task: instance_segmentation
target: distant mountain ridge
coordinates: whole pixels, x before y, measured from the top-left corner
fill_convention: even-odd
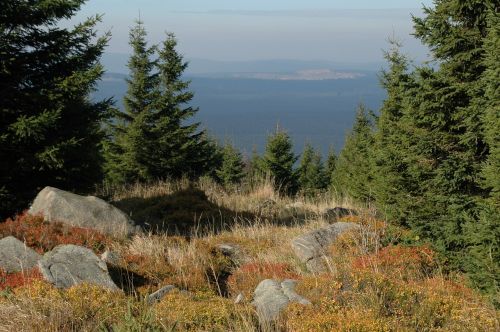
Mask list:
[[[212,75],[221,77],[223,74],[248,73],[295,73],[300,71],[315,70],[327,70],[355,72],[360,71],[378,71],[382,68],[384,64],[379,62],[367,63],[349,63],[321,60],[312,61],[306,60],[275,59],[265,60],[239,61],[225,61],[194,58],[190,59],[186,59],[189,63],[186,74],[206,77]],[[105,53],[102,58],[102,62],[104,66],[109,73],[120,73],[124,74],[128,73],[127,64],[129,55],[122,53]]]

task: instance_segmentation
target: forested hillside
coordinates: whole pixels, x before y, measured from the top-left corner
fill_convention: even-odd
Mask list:
[[[415,36],[430,49],[430,63],[414,65],[397,40],[391,40],[385,55],[388,66],[379,76],[386,97],[379,110],[359,104],[353,126],[337,154],[333,143],[319,149],[306,140],[299,155],[289,132],[279,122],[267,136],[265,148],[246,157],[229,138],[223,142],[211,136],[198,121],[192,84],[184,74],[189,65],[179,51],[176,36],[168,31],[159,45],[150,42],[146,23],[139,20],[130,28],[129,45],[131,51],[122,110],[112,98],[95,99],[95,90],[105,71],[99,61],[112,35],[95,29],[102,17],[97,15],[69,29],[59,24],[80,10],[86,0],[0,0],[0,221],[0,330],[169,331],[499,331],[500,291],[500,98],[499,91],[500,7],[497,0],[436,0],[423,17],[413,18]]]

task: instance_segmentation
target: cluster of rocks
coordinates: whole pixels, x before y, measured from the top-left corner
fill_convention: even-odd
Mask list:
[[[44,279],[58,288],[67,288],[85,282],[116,290],[118,288],[109,275],[106,263],[101,260],[92,250],[82,247],[70,244],[57,246],[53,250],[46,253],[42,256],[19,240],[14,237],[10,236],[0,240],[0,268],[9,273],[19,272],[28,270],[38,267]]]
[[[0,268],[9,273],[29,270],[38,267],[44,279],[59,288],[67,288],[82,283],[90,283],[114,290],[119,290],[118,286],[114,283],[108,271],[108,265],[119,265],[121,258],[118,254],[107,250],[100,258],[90,249],[70,244],[57,246],[51,251],[41,255],[18,239],[10,236],[0,240]],[[140,228],[122,211],[102,200],[92,196],[84,197],[47,186],[38,194],[29,211],[33,215],[42,215],[47,222],[59,221],[74,226],[94,229],[109,234],[128,236],[140,232]],[[324,271],[328,247],[343,233],[361,228],[356,223],[336,222],[337,219],[346,215],[354,215],[354,211],[341,208],[325,210],[322,217],[333,222],[329,226],[298,236],[292,240],[291,247],[297,257],[309,271],[314,273]],[[261,324],[269,324],[276,321],[282,311],[292,302],[310,306],[310,301],[295,292],[296,280],[274,280],[269,279],[261,281],[255,290],[252,303],[256,309]],[[229,256],[237,266],[244,260],[238,247],[230,244],[221,244],[218,248],[223,254]],[[149,304],[159,301],[177,287],[171,285],[167,285],[148,296],[146,300]],[[241,294],[236,298],[235,303],[243,302],[244,298]]]

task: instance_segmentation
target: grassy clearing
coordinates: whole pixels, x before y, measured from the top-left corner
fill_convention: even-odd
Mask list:
[[[41,221],[21,217],[0,228],[1,234],[28,238],[41,253],[61,242],[79,240],[78,244],[90,247],[97,251],[108,249],[120,254],[121,261],[110,269],[114,279],[126,292],[113,293],[88,285],[79,285],[63,292],[43,282],[38,273],[31,271],[15,275],[0,274],[0,331],[73,331],[259,331],[256,315],[250,303],[254,288],[262,280],[268,278],[292,278],[298,280],[298,292],[312,301],[312,306],[291,305],[283,314],[282,320],[275,326],[266,329],[274,331],[496,331],[500,329],[498,312],[484,299],[466,286],[467,282],[461,275],[443,275],[439,260],[427,245],[402,245],[412,243],[412,233],[389,226],[385,221],[376,219],[374,211],[345,201],[339,202],[329,196],[294,199],[279,197],[268,182],[245,185],[228,193],[207,179],[194,183],[184,180],[147,186],[137,185],[125,188],[103,189],[99,194],[106,197],[144,223],[151,225],[150,232],[130,239],[119,239],[71,228],[54,228]],[[296,236],[329,223],[320,215],[323,209],[337,206],[359,208],[360,216],[347,216],[342,220],[364,224],[363,231],[343,235],[330,249],[328,272],[315,275],[306,272],[291,250],[290,241]],[[167,284],[172,284],[180,288],[152,306],[145,305],[144,296]],[[227,258],[218,247],[223,243],[238,247],[237,262]],[[246,301],[234,305],[234,298],[242,293]]]

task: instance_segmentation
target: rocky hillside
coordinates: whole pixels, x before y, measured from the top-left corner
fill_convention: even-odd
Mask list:
[[[467,280],[459,274],[447,274],[445,262],[409,231],[395,227],[378,218],[377,211],[324,197],[309,200],[281,198],[265,183],[227,192],[207,180],[195,183],[181,182],[101,190],[97,195],[102,198],[79,196],[53,188],[45,188],[25,213],[0,224],[0,331],[342,331],[499,331],[499,311],[467,286]]]

